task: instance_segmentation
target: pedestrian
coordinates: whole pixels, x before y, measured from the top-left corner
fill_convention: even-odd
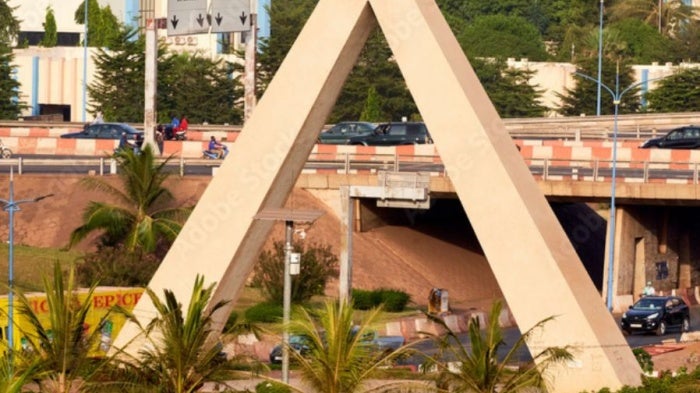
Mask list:
[[[104,123],[103,115],[101,111],[97,111],[97,112],[93,121],[92,124],[99,124]]]
[[[642,296],[654,296],[655,294],[656,293],[651,281],[648,281],[646,286],[644,287],[642,292]]]
[[[157,146],[159,150],[159,154],[163,156],[164,144],[164,134],[163,127],[162,125],[158,125],[155,130],[155,139]]]

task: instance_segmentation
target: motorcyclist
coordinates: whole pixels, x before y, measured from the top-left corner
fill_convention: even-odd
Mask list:
[[[215,136],[211,136],[210,139],[208,146],[207,152],[213,155],[217,158],[221,158],[224,153],[224,149],[225,147],[222,143],[217,142]]]

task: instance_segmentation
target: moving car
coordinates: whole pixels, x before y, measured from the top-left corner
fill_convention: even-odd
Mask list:
[[[635,332],[653,332],[659,335],[665,335],[668,328],[678,328],[683,332],[689,331],[690,327],[690,318],[689,307],[680,297],[672,296],[647,296],[641,298],[622,315],[621,323],[621,327],[624,332],[628,334]]]
[[[137,140],[136,135],[140,135],[142,140],[144,133],[125,123],[96,123],[87,125],[82,131],[61,135],[61,138],[99,139],[120,139],[122,133],[126,133],[129,140]]]
[[[375,123],[367,122],[340,122],[320,134],[318,139],[318,143],[325,144],[347,144],[350,138],[359,136],[363,136],[371,134],[377,126]]]
[[[700,126],[691,125],[673,129],[669,133],[664,136],[647,140],[639,147],[643,148],[653,148],[651,147],[664,148],[691,149],[700,147]]]
[[[349,138],[348,144],[353,145],[388,146],[432,143],[432,140],[425,124],[421,122],[393,122],[379,124],[371,134]]]

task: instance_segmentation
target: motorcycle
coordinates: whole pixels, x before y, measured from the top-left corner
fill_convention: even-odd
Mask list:
[[[172,126],[168,124],[169,125],[158,125],[157,130],[163,133],[164,140],[170,140],[183,141],[187,140],[187,129],[179,129],[173,130]]]
[[[203,153],[203,158],[210,159],[223,159],[227,156],[229,151],[227,146],[225,145],[224,144],[220,155],[216,152],[208,150],[204,150]]]
[[[8,159],[12,157],[12,153],[13,154],[11,149],[3,144],[1,140],[0,141],[0,158],[4,159]]]

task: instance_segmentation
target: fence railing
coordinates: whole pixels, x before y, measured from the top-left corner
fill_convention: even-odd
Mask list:
[[[349,174],[360,173],[375,173],[379,171],[414,172],[425,172],[435,176],[446,176],[445,168],[439,156],[426,155],[323,153],[312,153],[304,166],[306,172]],[[698,185],[700,177],[700,163],[679,161],[673,162],[630,160],[616,160],[616,179],[621,182],[637,182],[646,183],[659,182]],[[609,182],[612,176],[613,161],[599,159],[587,160],[540,158],[523,158],[534,177],[549,181],[575,180],[576,181]],[[26,172],[39,173],[61,173],[66,174],[91,172],[97,175],[115,174],[117,170],[116,161],[108,157],[82,158],[30,158],[18,157],[0,160],[0,171],[7,173],[11,167],[20,175]],[[197,158],[181,158],[169,160],[166,166],[181,176],[192,174],[211,175],[221,165],[222,161]],[[196,173],[190,169],[199,169]],[[163,162],[164,158],[157,161]]]

